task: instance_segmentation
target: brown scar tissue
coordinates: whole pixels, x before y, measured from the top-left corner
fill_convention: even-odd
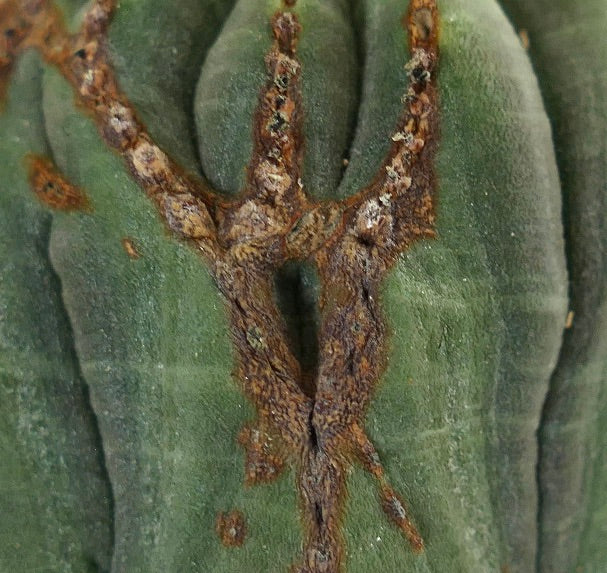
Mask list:
[[[304,154],[302,79],[306,74],[298,58],[298,41],[303,32],[295,12],[296,0],[285,1],[270,23],[274,41],[265,58],[267,81],[260,94],[252,128],[253,152],[246,170],[246,183],[237,198],[225,199],[205,181],[186,173],[153,140],[118,84],[108,56],[106,35],[115,6],[112,0],[92,1],[76,34],[68,34],[53,2],[45,0],[7,0],[0,9],[0,24],[13,32],[5,38],[0,59],[0,88],[4,90],[16,57],[25,49],[34,48],[71,83],[78,104],[92,116],[105,143],[121,156],[135,181],[153,202],[170,233],[196,250],[214,278],[228,307],[236,362],[234,372],[241,390],[255,407],[257,417],[236,436],[244,451],[243,486],[272,483],[286,468],[293,468],[303,526],[302,553],[291,569],[294,573],[327,573],[344,571],[345,550],[342,528],[346,494],[346,474],[353,464],[371,474],[377,485],[377,503],[416,553],[425,547],[404,499],[391,486],[379,456],[365,429],[365,413],[386,365],[386,331],[380,301],[380,285],[401,254],[417,240],[434,237],[436,190],[434,163],[438,140],[438,99],[436,81],[438,58],[438,12],[435,0],[411,0],[403,21],[408,32],[410,55],[402,54],[410,80],[399,119],[392,133],[389,151],[371,183],[346,200],[318,202],[309,197],[301,174]],[[289,261],[304,261],[315,268],[320,285],[317,363],[311,376],[291,350],[286,323],[278,307],[274,285],[276,273]],[[32,190],[49,206],[60,209],[81,209],[88,204],[84,195],[63,178],[46,158],[29,158]],[[221,544],[239,547],[245,540],[245,518],[240,511],[219,514],[214,525]],[[132,259],[140,256],[134,242],[126,237],[122,246]]]

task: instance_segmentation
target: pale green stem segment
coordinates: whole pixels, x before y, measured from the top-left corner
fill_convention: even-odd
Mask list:
[[[570,323],[565,335],[557,367],[552,377],[539,433],[540,451],[538,477],[541,499],[539,518],[540,531],[538,569],[539,573],[592,572],[607,569],[607,551],[604,544],[607,501],[607,229],[605,222],[607,203],[607,82],[605,29],[607,25],[607,5],[601,1],[572,2],[568,0],[524,2],[516,0],[502,0],[502,4],[519,32],[524,34],[551,121],[563,195],[563,209],[569,273]]]

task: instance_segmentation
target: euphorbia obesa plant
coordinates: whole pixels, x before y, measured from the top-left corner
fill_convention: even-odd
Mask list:
[[[605,454],[605,187],[607,3],[596,0],[502,0],[524,39],[523,43],[494,0],[351,0],[123,0],[114,8],[112,0],[5,0],[0,3],[0,85],[4,100],[0,123],[0,365],[2,460],[0,467],[0,564],[3,571],[237,572],[306,571],[595,572],[607,569],[604,537],[607,521]]]

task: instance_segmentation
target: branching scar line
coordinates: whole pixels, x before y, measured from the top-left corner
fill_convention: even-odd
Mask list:
[[[378,455],[364,428],[365,413],[386,364],[386,332],[379,300],[380,283],[403,251],[417,240],[434,236],[436,182],[434,162],[438,141],[438,97],[435,78],[438,61],[438,12],[435,0],[411,0],[404,22],[408,30],[410,58],[406,66],[410,81],[388,154],[369,185],[344,201],[314,201],[307,195],[302,177],[304,142],[301,84],[305,73],[296,50],[301,31],[296,1],[290,0],[272,19],[273,44],[265,59],[267,75],[253,122],[253,154],[249,163],[245,187],[235,200],[223,200],[204,179],[183,171],[152,139],[126,96],[121,92],[108,57],[106,34],[114,9],[114,0],[95,0],[85,14],[79,32],[70,36],[64,27],[58,11],[50,0],[7,0],[0,10],[0,30],[5,34],[0,50],[0,88],[4,89],[17,56],[26,48],[35,48],[72,85],[77,103],[92,116],[104,141],[121,156],[134,179],[155,204],[161,217],[172,233],[198,251],[210,269],[228,305],[236,360],[236,379],[255,407],[258,417],[244,428],[238,438],[245,451],[245,482],[249,485],[273,481],[287,465],[295,466],[304,530],[303,556],[292,570],[298,573],[338,572],[344,568],[344,546],[341,530],[348,467],[355,461],[377,480],[378,500],[389,519],[398,527],[416,552],[423,551],[423,542],[406,509],[406,505],[389,484]],[[289,260],[309,261],[316,267],[321,285],[319,304],[318,361],[312,388],[304,385],[302,368],[289,347],[287,329],[274,295],[274,274]],[[60,197],[77,205],[78,193],[43,158],[32,158],[34,186],[45,193],[51,207],[59,207],[56,190],[48,181],[58,182]],[[219,515],[216,527],[224,545],[240,545],[245,537],[244,517],[237,512]]]

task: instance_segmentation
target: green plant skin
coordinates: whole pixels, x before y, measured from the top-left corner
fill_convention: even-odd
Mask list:
[[[0,203],[0,410],[0,505],[3,517],[0,521],[0,571],[87,571],[108,570],[112,546],[111,493],[103,461],[103,454],[94,415],[88,403],[86,387],[75,352],[72,333],[61,296],[59,280],[49,260],[48,251],[51,217],[47,210],[30,196],[24,157],[29,152],[48,153],[42,112],[41,66],[36,54],[27,54],[22,58],[11,85],[6,108],[0,119],[0,154],[3,164]]]
[[[455,0],[442,3],[440,86],[442,109],[437,240],[420,243],[402,257],[384,286],[383,307],[391,329],[388,367],[367,417],[367,427],[394,486],[404,494],[428,546],[423,556],[415,556],[382,514],[373,482],[355,466],[350,474],[344,527],[348,572],[391,571],[445,572],[534,571],[538,548],[537,431],[549,382],[557,361],[568,303],[558,174],[549,123],[532,68],[510,25],[493,0]],[[239,429],[255,415],[230,375],[233,365],[225,308],[208,273],[195,253],[169,237],[153,208],[129,176],[119,158],[102,143],[91,120],[74,105],[71,90],[53,69],[44,70],[44,134],[38,94],[18,112],[19,82],[30,62],[23,58],[1,123],[1,135],[18,133],[20,112],[37,118],[39,136],[20,147],[1,147],[13,180],[2,169],[0,200],[10,231],[0,239],[16,257],[8,279],[1,284],[2,305],[13,303],[34,271],[19,262],[49,237],[53,279],[17,316],[0,314],[2,364],[13,380],[21,368],[5,356],[18,356],[4,334],[7,327],[31,333],[40,316],[47,316],[63,345],[58,380],[74,380],[65,392],[88,429],[75,444],[49,443],[85,460],[102,477],[91,411],[82,399],[81,371],[99,429],[109,478],[72,491],[75,510],[60,511],[61,488],[30,478],[24,506],[48,490],[57,492],[41,522],[61,544],[73,535],[103,571],[140,572],[169,571],[285,571],[300,555],[301,527],[292,471],[271,485],[243,488],[243,453],[236,440]],[[193,10],[201,2],[183,0],[168,14],[165,2],[123,0],[110,30],[111,50],[121,84],[158,142],[188,169],[196,170],[198,150],[205,175],[226,194],[239,191],[251,148],[251,117],[264,81],[263,56],[271,43],[267,21],[280,3],[255,0],[207,3],[209,12]],[[406,87],[406,40],[399,20],[406,7],[402,1],[357,1],[351,14],[346,2],[317,2],[299,0],[306,144],[305,183],[316,197],[347,196],[370,181],[386,152]],[[18,157],[31,149],[44,152],[47,137],[56,162],[69,179],[87,190],[94,212],[46,215],[28,190]],[[76,553],[68,555],[69,565],[55,564],[59,550],[39,551],[39,531],[16,523],[5,528],[43,571],[84,571]],[[213,529],[216,514],[236,507],[246,514],[249,533],[242,548],[223,548]],[[607,557],[591,536],[577,564],[600,571]],[[53,436],[71,428],[47,406],[44,421]],[[9,420],[2,452],[12,450],[11,402],[2,402],[3,421]],[[37,214],[42,229],[20,226],[19,208]],[[129,260],[120,243],[123,237],[133,237],[142,258]],[[543,496],[540,532],[551,532],[549,499]],[[18,470],[30,455],[42,459],[37,441],[19,458],[9,458]],[[62,470],[74,484],[82,481],[80,465]],[[567,433],[550,435],[555,448],[575,439]],[[597,506],[602,491],[598,481],[585,507]],[[606,527],[599,511],[591,517],[595,533]],[[18,480],[9,475],[1,491],[16,491]],[[86,524],[98,523],[100,534],[84,534]],[[64,2],[75,21],[80,4]],[[109,520],[114,526],[114,547],[109,547]],[[211,45],[227,12],[231,12],[217,40]],[[341,179],[343,156],[351,160]],[[24,512],[13,512],[8,519],[23,519]],[[58,528],[51,519],[65,519],[66,525]],[[110,483],[114,507],[106,500]],[[589,441],[601,435],[588,428]]]
[[[557,367],[552,378],[541,430],[540,484],[542,497],[541,516],[541,557],[538,569],[543,572],[599,571],[605,568],[604,540],[606,531],[607,503],[607,446],[606,435],[607,411],[605,406],[607,341],[604,334],[607,329],[607,233],[605,227],[606,204],[607,130],[604,119],[607,115],[607,70],[604,63],[607,59],[607,45],[604,40],[604,31],[607,24],[607,7],[600,1],[575,2],[563,0],[552,2],[541,0],[532,3],[513,0],[502,0],[517,27],[529,30],[530,54],[538,76],[555,135],[555,148],[562,184],[564,203],[564,219],[570,280],[570,307],[575,313],[572,328],[566,332]]]

